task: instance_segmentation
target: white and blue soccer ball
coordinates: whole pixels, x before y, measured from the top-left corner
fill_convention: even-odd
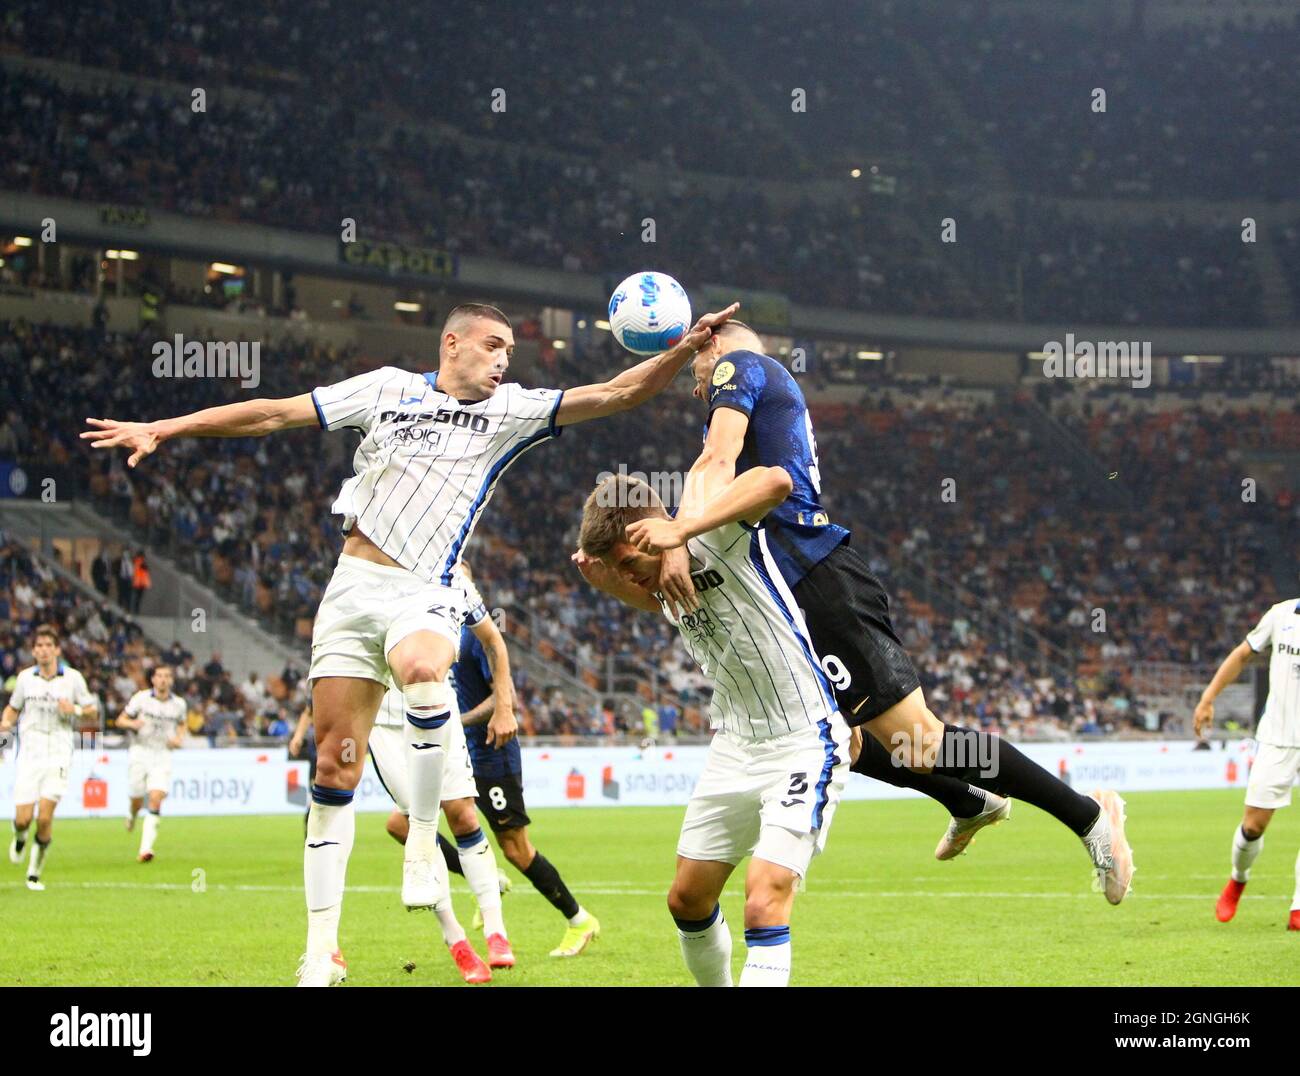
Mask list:
[[[690,301],[684,289],[675,279],[661,272],[645,271],[630,275],[616,288],[609,300],[608,317],[613,335],[628,350],[638,355],[649,356],[665,351],[679,342],[692,326]]]

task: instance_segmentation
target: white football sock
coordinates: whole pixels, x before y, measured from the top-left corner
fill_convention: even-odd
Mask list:
[[[497,863],[490,843],[480,828],[475,841],[473,835],[457,836],[456,840],[462,869],[466,881],[475,897],[483,922],[484,936],[495,934],[507,935],[501,909],[501,896]]]
[[[26,826],[19,828],[15,822],[12,826],[15,841],[20,845],[25,844],[31,823]]]
[[[38,836],[32,844],[29,862],[28,877],[40,878],[50,841],[42,843]]]
[[[568,918],[568,922],[570,926],[578,926],[585,922],[589,916],[589,913],[580,904],[574,916]]]
[[[791,952],[790,933],[788,925],[755,928],[747,928],[745,932],[747,955],[739,983],[740,987],[784,987],[788,985],[791,965]]]
[[[141,854],[152,853],[157,833],[160,823],[160,815],[152,811],[148,811],[145,815],[143,824],[141,841],[139,850]]]
[[[714,913],[705,920],[696,922],[677,919],[680,948],[688,969],[700,987],[732,987],[731,965],[732,939],[720,906],[715,905]]]
[[[1291,909],[1294,910],[1300,909],[1300,853],[1298,853],[1296,862],[1295,871],[1296,882]]]
[[[1232,879],[1240,883],[1246,883],[1249,879],[1249,874],[1252,864],[1262,850],[1264,837],[1263,833],[1254,840],[1248,840],[1240,826],[1234,832],[1232,851]]]
[[[408,685],[402,690],[405,709],[406,755],[410,787],[409,814],[413,829],[419,823],[436,823],[439,815],[447,741],[454,697],[452,689],[447,682],[425,682]],[[428,724],[437,727],[419,727]]]
[[[307,955],[331,954],[339,949],[337,931],[343,897],[347,865],[355,834],[355,817],[351,791],[318,788],[313,786],[304,853],[304,878],[308,920]],[[315,799],[318,794],[336,801],[327,805]]]
[[[450,889],[448,869],[444,858],[440,855],[435,857],[433,869],[439,892],[444,896],[432,907],[439,924],[445,944],[450,947],[466,938],[466,933],[455,914]]]

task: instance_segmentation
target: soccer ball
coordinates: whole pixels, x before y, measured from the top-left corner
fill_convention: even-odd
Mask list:
[[[627,350],[642,356],[655,355],[670,348],[680,341],[692,324],[690,300],[678,281],[663,273],[646,270],[627,277],[615,290],[609,299],[608,316],[612,333]]]

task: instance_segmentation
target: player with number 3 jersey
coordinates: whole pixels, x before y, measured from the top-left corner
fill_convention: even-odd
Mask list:
[[[778,467],[756,467],[733,481],[685,525],[671,519],[649,485],[621,474],[608,477],[587,498],[575,562],[590,583],[634,607],[662,613],[677,627],[685,647],[711,682],[710,724],[716,731],[687,808],[679,839],[677,868],[669,899],[685,962],[700,986],[731,985],[731,939],[717,901],[729,875],[747,855],[745,930],[747,955],[740,986],[785,986],[790,978],[791,914],[797,880],[805,876],[813,857],[822,851],[847,776],[849,731],[836,708],[830,685],[813,652],[801,614],[775,563],[764,518],[785,502],[794,487],[787,472]],[[686,547],[698,596],[696,609],[678,613],[657,593],[660,555],[641,552],[635,545],[642,536],[666,548]]]
[[[944,803],[954,815],[935,855],[947,860],[964,850],[977,829],[1006,817],[1009,798],[1022,799],[1050,813],[1080,837],[1093,864],[1096,886],[1115,905],[1128,893],[1133,869],[1131,850],[1124,832],[1124,803],[1113,790],[1081,795],[1000,738],[978,730],[944,724],[928,709],[915,669],[891,622],[887,592],[849,542],[849,531],[832,523],[821,503],[820,476],[812,426],[803,395],[789,371],[762,351],[762,342],[749,326],[731,320],[708,342],[694,362],[695,395],[709,404],[709,420],[704,448],[689,474],[678,515],[685,523],[738,474],[760,467],[781,467],[791,476],[791,496],[766,525],[772,555],[805,618],[814,650],[831,681],[841,714],[851,726],[866,726],[853,769],[896,785],[918,789]],[[657,588],[677,589],[690,574],[689,556],[683,548],[665,548],[644,536],[636,543],[643,552],[664,554]]]

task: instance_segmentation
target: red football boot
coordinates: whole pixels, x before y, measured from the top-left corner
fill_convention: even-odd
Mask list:
[[[1228,922],[1235,916],[1240,898],[1244,890],[1246,883],[1230,879],[1221,893],[1216,904],[1216,918],[1221,922]]]
[[[491,971],[467,940],[463,939],[448,948],[465,982],[473,984],[490,982],[492,977]]]
[[[487,936],[486,941],[488,952],[488,962],[491,968],[504,968],[513,967],[515,963],[515,958],[508,939],[499,933],[495,933]]]

